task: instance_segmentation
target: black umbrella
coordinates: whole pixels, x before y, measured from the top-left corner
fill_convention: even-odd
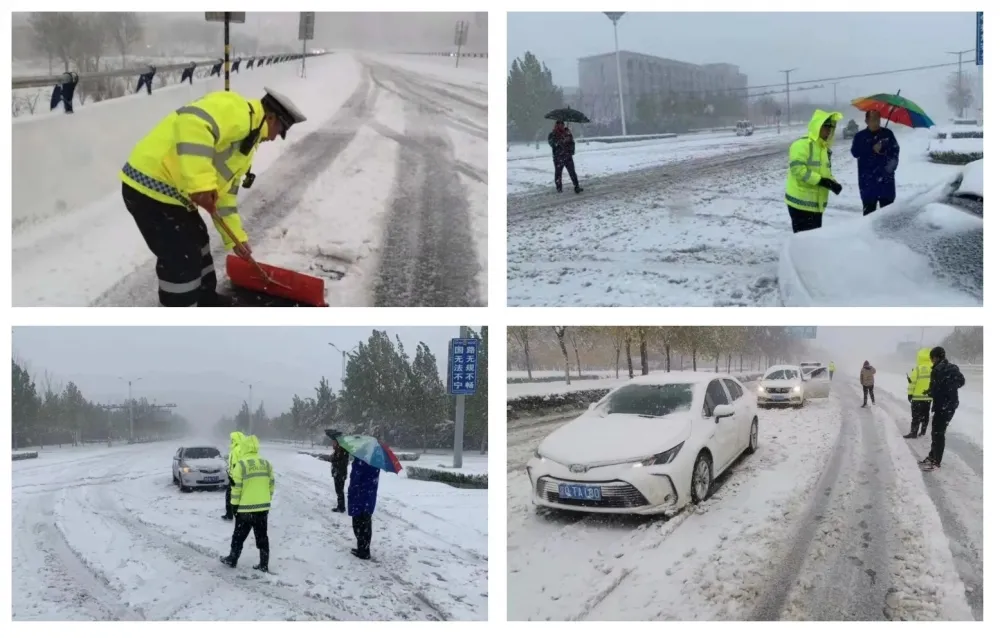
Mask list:
[[[575,123],[589,123],[590,121],[588,117],[581,112],[571,108],[566,107],[551,111],[545,115],[545,119]]]

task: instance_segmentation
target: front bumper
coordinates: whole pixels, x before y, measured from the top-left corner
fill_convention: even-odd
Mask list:
[[[220,471],[213,473],[205,472],[197,470],[192,470],[189,472],[179,472],[180,483],[183,487],[200,488],[223,488],[227,486],[229,480],[225,471]]]
[[[757,398],[757,405],[762,407],[767,406],[777,406],[784,405],[801,406],[804,402],[804,396],[802,393],[796,394],[789,393],[781,394],[764,394],[758,393]]]
[[[635,468],[627,465],[593,469],[580,473],[570,472],[569,468],[549,459],[535,459],[529,463],[527,469],[532,491],[532,503],[537,506],[572,511],[592,513],[645,515],[674,514],[682,505],[676,485],[664,466],[652,466]],[[560,496],[559,489],[560,484],[600,488],[600,498],[593,500]]]

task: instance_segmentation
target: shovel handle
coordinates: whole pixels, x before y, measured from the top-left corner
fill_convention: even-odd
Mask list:
[[[213,211],[208,211],[212,218],[223,230],[228,237],[233,241],[235,246],[243,247],[243,243],[235,235],[220,215]],[[256,260],[251,256],[243,257],[252,264],[265,282],[273,285],[285,287],[276,281],[267,274]]]

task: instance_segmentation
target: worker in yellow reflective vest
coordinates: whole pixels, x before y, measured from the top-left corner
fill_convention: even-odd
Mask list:
[[[239,460],[239,451],[240,445],[245,437],[243,433],[239,431],[234,431],[230,433],[230,444],[228,456],[227,482],[227,487],[225,496],[226,500],[225,507],[225,514],[221,517],[225,520],[233,520],[234,514],[231,504],[231,490],[233,485],[233,481],[232,477],[234,466]]]
[[[929,348],[923,348],[917,351],[916,365],[907,376],[907,395],[911,408],[911,432],[903,437],[910,439],[925,435],[929,423],[932,398],[926,394],[930,387],[930,381],[932,365]]]
[[[838,196],[843,188],[833,177],[831,166],[832,145],[835,135],[836,123],[843,118],[841,113],[816,110],[809,123],[807,135],[792,142],[789,151],[789,164],[786,185],[785,201],[788,207],[794,233],[820,228],[822,224],[822,217],[827,205],[829,190]]]
[[[255,152],[261,143],[285,136],[291,126],[306,119],[290,99],[266,87],[262,99],[247,99],[233,92],[213,92],[167,115],[136,145],[120,173],[124,201],[149,248],[157,258],[156,271],[159,282],[159,300],[162,306],[231,305],[230,301],[216,293],[217,280],[206,225],[197,210],[200,206],[210,214],[227,250],[233,250],[242,257],[249,257],[251,250],[237,210],[237,197],[240,185],[249,188],[254,176],[249,172]],[[222,228],[224,222],[239,242],[234,242]]]
[[[831,361],[828,366],[828,369],[831,383],[833,380],[834,374],[836,369],[834,363]]]
[[[236,567],[245,542],[252,529],[261,559],[254,569],[265,572],[269,572],[269,544],[267,522],[275,487],[273,467],[268,460],[259,457],[259,442],[256,436],[248,435],[240,444],[239,459],[234,468],[231,500],[236,520],[233,533],[229,555],[220,557],[221,562],[231,567]]]

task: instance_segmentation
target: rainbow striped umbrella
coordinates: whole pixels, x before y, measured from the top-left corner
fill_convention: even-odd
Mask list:
[[[342,435],[336,438],[338,444],[346,450],[349,454],[374,467],[388,472],[399,473],[402,467],[394,452],[387,446],[374,437],[365,435]]]
[[[850,103],[863,112],[872,111],[877,111],[881,117],[889,121],[914,128],[929,128],[935,124],[931,119],[920,107],[910,100],[901,97],[898,91],[896,95],[882,93],[855,99]]]

